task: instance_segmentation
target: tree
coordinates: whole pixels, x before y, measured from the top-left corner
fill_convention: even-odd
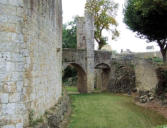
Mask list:
[[[76,48],[77,46],[76,30],[76,20],[74,19],[75,20],[68,23],[69,24],[64,24],[63,27],[63,38],[62,36],[63,40],[63,48]]]
[[[104,30],[111,31],[112,33],[112,39],[115,39],[118,35],[119,37],[119,33],[116,28],[117,27],[117,23],[114,17],[116,16],[116,12],[118,5],[115,3],[109,0],[92,0],[89,2],[87,2],[85,7],[89,12],[93,14],[95,22],[95,39],[99,45],[99,49],[100,49],[106,44],[107,38],[102,35]]]
[[[76,32],[77,28],[76,25],[76,21],[77,17],[75,18],[74,19],[74,20],[68,23],[63,25],[63,34],[62,39],[63,41],[62,40],[63,44],[63,48],[77,48],[77,43]],[[64,70],[63,77],[63,79],[62,77],[64,83],[69,79],[67,78],[72,78],[73,80],[77,80],[74,78],[77,78],[77,73],[76,69],[69,66]]]
[[[137,34],[140,38],[144,38],[148,40],[149,42],[156,41],[160,48],[161,54],[162,54],[164,63],[166,63],[167,42],[167,1],[165,0],[128,0],[124,10],[124,21],[129,27],[132,31],[137,32]]]

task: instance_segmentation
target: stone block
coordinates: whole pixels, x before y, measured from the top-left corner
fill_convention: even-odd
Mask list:
[[[17,125],[16,123],[16,128],[23,128],[23,123],[18,123]]]
[[[8,99],[9,97],[8,93],[1,93],[0,96],[0,103],[3,104],[4,104],[8,103]]]
[[[22,81],[23,79],[23,72],[13,72],[12,75],[11,81]]]
[[[3,15],[16,15],[16,7],[8,5],[0,4],[0,14]]]
[[[8,20],[6,15],[0,15],[0,23],[6,23],[7,21]]]
[[[23,62],[24,60],[23,56],[21,56],[23,55],[19,53],[16,53],[12,54],[12,60],[16,62]]]
[[[16,114],[18,114],[22,115],[26,113],[27,112],[26,109],[27,105],[26,108],[24,103],[18,103],[16,109]]]
[[[16,128],[15,125],[5,125],[7,126],[3,126],[2,128]]]
[[[17,7],[16,11],[16,15],[21,17],[24,16],[24,9],[23,8]]]
[[[6,72],[6,63],[2,61],[1,60],[3,59],[0,59],[1,63],[0,61],[0,73],[4,74],[2,73]]]
[[[7,93],[12,93],[16,92],[16,83],[14,82],[7,82],[5,83],[4,83],[3,87],[3,91]]]
[[[15,63],[11,62],[6,62],[6,66],[5,64],[6,68],[6,71],[9,72],[14,72],[15,70]],[[10,58],[7,59],[10,60]]]
[[[17,92],[22,92],[23,90],[23,83],[24,85],[23,81],[17,81],[16,88],[17,86]]]
[[[21,99],[20,94],[21,93],[9,93],[9,103],[13,103],[20,102]]]
[[[7,115],[5,114],[14,115],[16,112],[16,104],[14,103],[9,103],[7,104],[2,104],[2,114]]]
[[[7,19],[8,24],[9,23],[13,23],[17,24],[18,23],[22,23],[23,22],[23,18],[22,17],[14,16],[8,16]]]
[[[8,0],[8,4],[15,6],[19,6],[23,5],[23,0]]]

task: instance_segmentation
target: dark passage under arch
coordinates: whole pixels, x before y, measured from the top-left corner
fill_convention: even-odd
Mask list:
[[[78,64],[74,63],[69,63],[71,64],[68,64],[64,70],[69,66],[71,66],[76,69],[77,73],[77,88],[80,93],[87,93],[87,80],[86,73],[82,67]]]
[[[95,73],[96,71],[95,75],[96,74],[95,78],[96,80],[95,84],[96,82],[96,88],[102,90],[103,91],[107,90],[108,84],[109,84],[110,74],[110,66],[109,65],[104,63],[99,63],[101,64],[97,64],[95,67]]]

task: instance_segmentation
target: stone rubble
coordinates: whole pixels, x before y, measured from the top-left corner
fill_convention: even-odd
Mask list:
[[[155,99],[154,92],[150,91],[139,91],[139,93],[137,94],[139,94],[136,98],[136,100],[140,102],[141,103],[145,103],[153,101]]]

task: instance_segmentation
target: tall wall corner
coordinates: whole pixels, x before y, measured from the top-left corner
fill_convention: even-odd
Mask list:
[[[86,57],[87,61],[87,84],[88,92],[92,92],[94,89],[95,72],[94,55],[94,18],[92,14],[86,9],[85,12],[85,27],[86,35],[85,33],[86,37],[86,49],[87,59]],[[91,0],[87,0],[88,3]]]
[[[83,17],[77,17],[77,49],[86,49],[86,36],[85,33],[86,35],[85,30],[85,18]]]
[[[62,70],[61,71],[62,61],[62,6],[61,0],[0,0],[0,67],[0,128],[20,128],[27,127],[29,120],[29,110],[33,110],[35,115],[34,120],[43,115],[46,110],[55,105],[58,101],[62,94],[62,74],[61,76]]]

